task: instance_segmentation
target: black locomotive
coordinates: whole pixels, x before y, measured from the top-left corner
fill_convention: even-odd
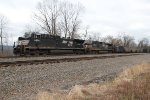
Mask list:
[[[78,54],[99,53],[111,53],[115,50],[114,49],[112,44],[96,41],[84,40],[78,39],[62,38],[59,36],[54,36],[47,34],[32,33],[31,36],[27,37],[19,37],[16,45],[14,45],[14,51],[13,51],[15,55],[48,55],[58,53],[73,53]]]

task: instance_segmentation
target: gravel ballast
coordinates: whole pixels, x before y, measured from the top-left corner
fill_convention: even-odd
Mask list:
[[[140,55],[121,57],[104,59],[100,59],[88,60],[73,62],[56,63],[52,64],[46,64],[32,65],[24,66],[4,67],[0,68],[0,100],[26,100],[30,98],[31,96],[36,94],[41,91],[48,91],[64,89],[69,89],[73,86],[77,84],[82,84],[97,83],[108,80],[112,78],[119,73],[125,69],[131,66],[147,62],[150,62],[150,54],[143,54],[145,55]]]

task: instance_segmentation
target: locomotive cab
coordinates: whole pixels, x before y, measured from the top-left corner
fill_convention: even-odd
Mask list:
[[[17,42],[15,42],[13,48],[14,46],[14,51],[13,51],[15,55],[25,55],[26,49],[29,42],[29,39],[27,38],[19,37]]]

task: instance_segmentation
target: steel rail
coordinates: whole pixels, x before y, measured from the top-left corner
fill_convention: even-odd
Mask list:
[[[140,55],[144,55],[142,54],[122,54],[120,55],[107,55],[99,56],[85,57],[68,58],[54,59],[50,59],[38,60],[34,60],[20,61],[6,62],[0,62],[0,67],[17,66],[28,65],[46,64],[56,63],[67,62],[73,62],[87,60],[99,59],[114,58],[118,57],[131,56]]]

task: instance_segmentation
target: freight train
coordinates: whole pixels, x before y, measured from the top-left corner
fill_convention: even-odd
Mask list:
[[[107,43],[103,42],[87,40],[76,39],[64,38],[59,37],[61,36],[57,36],[46,34],[42,34],[33,32],[29,37],[20,37],[18,38],[18,42],[14,44],[14,50],[13,48],[14,55],[26,56],[27,55],[43,55],[60,54],[70,53],[79,54],[91,54],[108,53],[123,53],[127,51],[123,46],[115,46],[112,44]],[[131,51],[134,52],[140,52],[136,50],[137,51]],[[130,50],[128,51],[131,52]]]

